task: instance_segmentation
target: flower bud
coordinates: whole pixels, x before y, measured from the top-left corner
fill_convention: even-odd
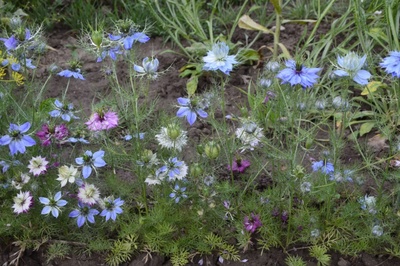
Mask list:
[[[93,31],[91,35],[92,42],[95,44],[97,48],[101,48],[100,47],[103,41],[103,36],[102,32],[95,30],[97,31]]]
[[[150,160],[151,160],[153,156],[153,152],[151,150],[145,149],[142,153],[141,160],[142,158],[142,161],[146,163],[150,162]]]
[[[179,127],[175,124],[171,124],[167,126],[167,133],[169,138],[173,140],[175,140],[181,135],[181,131]]]
[[[204,145],[200,144],[198,145],[197,145],[196,149],[200,156],[201,155],[204,153]]]
[[[278,72],[280,68],[280,66],[278,62],[274,61],[272,61],[268,62],[265,66],[265,70],[270,71],[274,73]]]
[[[198,163],[194,163],[190,168],[190,175],[194,177],[198,177],[199,176],[203,173],[203,169],[202,168]]]
[[[216,159],[219,155],[220,151],[220,146],[216,143],[213,141],[211,141],[205,145],[204,150],[205,153],[208,158],[214,160],[212,159]]]

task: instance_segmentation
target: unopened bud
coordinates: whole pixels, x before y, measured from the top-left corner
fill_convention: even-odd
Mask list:
[[[202,168],[198,163],[194,163],[190,168],[190,175],[194,177],[198,177],[199,176],[203,173],[203,169]]]
[[[206,155],[209,159],[215,159],[219,156],[220,150],[220,146],[216,143],[214,141],[210,141],[212,142],[207,143],[204,148],[204,151]]]
[[[181,131],[179,127],[178,126],[174,124],[171,124],[167,126],[167,132],[168,136],[171,140],[175,140],[181,135]]]
[[[95,30],[97,31],[93,31],[91,35],[92,42],[96,45],[97,48],[100,48],[101,45],[103,40],[103,36],[102,32]]]

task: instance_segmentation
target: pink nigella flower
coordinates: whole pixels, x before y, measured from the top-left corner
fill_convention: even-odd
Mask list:
[[[28,168],[30,169],[29,172],[29,173],[33,173],[34,176],[38,176],[42,174],[46,173],[48,166],[48,162],[45,157],[38,156],[36,157],[32,157],[32,158],[29,162]]]
[[[106,112],[100,111],[93,113],[88,122],[85,123],[88,127],[89,130],[96,131],[106,130],[114,128],[119,125],[118,124],[118,116],[115,112],[109,111]]]
[[[254,233],[258,228],[262,226],[262,224],[260,220],[260,216],[259,215],[255,215],[252,213],[250,218],[247,216],[245,216],[244,220],[244,224],[245,230],[251,233]]]
[[[41,141],[43,146],[47,146],[51,144],[51,139],[53,138],[57,140],[57,141],[61,141],[65,139],[68,135],[69,133],[68,129],[65,124],[57,125],[54,127],[49,127],[49,125],[48,124],[44,124],[43,126],[42,124],[42,129],[36,133],[36,135]]]
[[[228,170],[235,172],[242,173],[251,165],[250,161],[246,160],[237,159],[233,160],[232,165],[228,165]]]

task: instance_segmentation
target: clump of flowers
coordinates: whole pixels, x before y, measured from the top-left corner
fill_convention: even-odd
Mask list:
[[[67,126],[63,124],[57,125],[53,127],[54,126],[50,126],[47,124],[43,124],[41,130],[36,133],[36,136],[40,139],[43,146],[49,146],[51,143],[51,139],[55,139],[59,143],[65,140],[68,136],[69,132]]]
[[[354,52],[350,52],[343,57],[338,56],[337,61],[339,69],[335,70],[334,74],[340,77],[348,76],[352,79],[357,83],[361,85],[367,85],[371,75],[367,70],[363,70],[366,60],[366,55],[361,57]]]
[[[386,73],[390,74],[394,77],[400,78],[400,51],[391,51],[390,53],[389,51],[389,56],[385,57],[381,63],[380,64],[381,67],[384,68]]]
[[[92,173],[92,169],[103,167],[107,164],[106,163],[103,158],[104,156],[104,151],[100,150],[94,153],[90,152],[92,151],[87,150],[82,157],[75,158],[75,162],[79,165],[83,165],[82,174],[85,179],[89,177]]]
[[[44,158],[40,156],[36,156],[38,157],[32,157],[32,158],[29,162],[28,168],[30,169],[29,172],[29,173],[33,173],[34,176],[38,176],[45,173],[47,171],[48,165],[49,162]]]
[[[31,137],[27,135],[23,134],[25,133],[30,129],[31,125],[29,122],[27,122],[19,126],[11,123],[8,132],[9,130],[9,135],[6,135],[0,138],[0,145],[4,146],[5,145],[9,145],[10,152],[12,156],[19,153],[25,153],[26,149],[26,147],[30,147],[35,145],[36,144],[35,140]]]
[[[187,132],[183,130],[181,130],[179,126],[175,124],[171,124],[166,127],[162,127],[160,133],[156,135],[155,136],[159,144],[163,147],[169,149],[174,149],[178,151],[182,150],[183,146],[185,146],[187,142]]]
[[[251,215],[251,219],[249,216],[245,216],[244,218],[244,222],[243,223],[246,231],[251,232],[249,233],[254,233],[256,230],[262,226],[262,221],[261,223],[260,217],[259,215],[255,215],[253,212]]]
[[[285,64],[287,68],[284,69],[279,72],[276,77],[282,80],[282,84],[290,83],[291,86],[300,85],[304,88],[308,88],[313,86],[317,81],[319,77],[317,74],[322,68],[308,68],[299,63],[296,63],[296,61],[291,59],[286,61]]]
[[[191,126],[197,119],[197,115],[198,115],[203,118],[207,118],[209,116],[208,115],[203,109],[198,106],[197,101],[187,98],[179,97],[177,100],[180,106],[179,105],[179,109],[177,112],[177,117],[184,117],[184,115]]]
[[[233,65],[238,63],[238,62],[235,57],[237,56],[233,55],[228,55],[229,53],[229,48],[227,44],[223,42],[219,42],[215,44],[214,44],[211,51],[208,51],[206,56],[202,58],[204,62],[203,70],[210,71],[215,71],[219,70],[225,74],[229,75],[233,68]]]
[[[114,128],[118,126],[118,116],[115,112],[111,111],[108,111],[104,112],[103,110],[99,110],[91,115],[90,120],[85,123],[88,127],[89,130],[95,131],[108,130]]]
[[[28,211],[30,208],[33,202],[33,198],[30,192],[29,191],[23,192],[25,191],[20,191],[17,195],[17,196],[13,198],[14,203],[12,207],[14,212],[15,213],[20,214]]]
[[[46,206],[42,209],[42,210],[41,214],[44,215],[51,213],[53,217],[58,218],[60,210],[60,207],[66,206],[67,202],[66,200],[61,200],[61,195],[62,197],[61,190],[54,195],[54,197],[47,198],[43,197],[39,197],[39,201]]]

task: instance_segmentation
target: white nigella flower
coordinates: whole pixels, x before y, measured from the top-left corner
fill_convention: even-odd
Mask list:
[[[361,208],[364,210],[368,210],[368,212],[372,214],[376,214],[377,211],[375,210],[376,202],[376,198],[373,196],[371,196],[365,195],[364,198],[360,198],[359,201],[360,205],[361,203]]]
[[[307,193],[311,191],[311,188],[312,186],[310,182],[303,182],[300,186],[300,191],[301,189],[302,193]]]
[[[149,57],[145,57],[142,62],[142,66],[136,65],[134,65],[134,70],[139,73],[141,74],[138,74],[142,76],[149,75],[147,76],[151,79],[156,79],[158,76],[157,70],[159,65],[159,62],[157,58],[154,58],[150,59]]]
[[[207,55],[203,58],[203,62],[205,63],[203,67],[203,70],[210,71],[215,71],[219,70],[225,74],[229,75],[230,71],[232,71],[233,67],[233,65],[237,64],[238,62],[235,55],[228,55],[229,53],[229,46],[224,42],[218,42],[213,45],[212,50],[208,51]]]
[[[177,151],[181,151],[184,145],[185,146],[187,142],[187,132],[182,130],[175,124],[171,124],[166,127],[162,127],[160,133],[156,135],[155,136],[160,145],[165,148],[172,149],[176,149]]]
[[[383,229],[380,225],[377,225],[373,226],[372,230],[372,234],[379,237],[380,235],[381,237],[383,233]]]
[[[65,165],[63,166],[61,166],[58,170],[58,177],[59,178],[55,179],[61,182],[61,187],[64,187],[68,182],[70,183],[74,183],[78,172],[78,170],[74,167],[72,165],[69,167]]]
[[[37,176],[46,172],[48,163],[50,163],[46,160],[47,159],[40,156],[36,156],[38,157],[32,157],[32,158],[29,162],[28,168],[30,169],[29,173],[33,173],[34,176]]]
[[[27,174],[22,174],[21,172],[21,175],[17,177],[12,180],[11,185],[15,188],[19,190],[22,189],[22,188],[25,184],[29,182],[30,178],[31,177]]]
[[[82,187],[80,187],[78,192],[77,196],[81,203],[89,205],[93,205],[100,200],[100,194],[99,189],[92,184],[84,183]]]
[[[238,128],[237,128],[235,133],[237,138],[245,145],[241,148],[242,152],[247,149],[253,150],[254,148],[255,147],[259,145],[260,140],[264,137],[263,133],[263,129],[259,127],[258,126],[255,122],[245,120],[245,121],[242,122],[242,127]]]
[[[361,57],[354,52],[350,52],[342,57],[338,56],[337,60],[339,69],[334,71],[334,74],[340,77],[347,76],[351,78],[357,83],[361,85],[367,85],[368,81],[371,77],[371,74],[366,70],[361,69],[365,66],[367,56],[365,55]]]
[[[15,213],[20,214],[29,210],[33,202],[33,198],[30,192],[29,191],[25,192],[21,191],[17,194],[17,196],[13,198],[14,203],[12,207],[13,208]]]
[[[146,150],[148,149],[144,150],[142,154],[141,159],[137,161],[137,164],[143,167],[151,168],[154,166],[159,164],[159,159],[157,158],[157,154],[152,152],[151,150]]]

